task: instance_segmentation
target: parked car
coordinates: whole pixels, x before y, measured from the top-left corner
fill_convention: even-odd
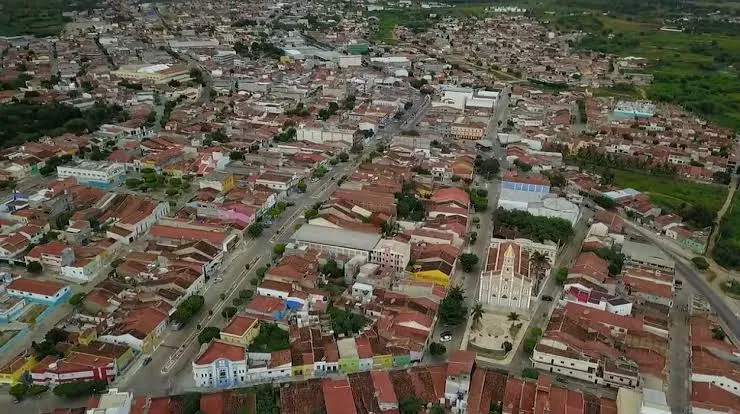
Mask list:
[[[152,360],[152,357],[147,357],[143,362],[143,366],[145,366],[149,364]]]
[[[553,300],[552,296],[546,295],[545,294],[542,298],[543,301],[549,301],[547,302],[553,301]]]
[[[440,334],[440,342],[448,342],[452,340],[452,333],[449,331],[445,331]]]

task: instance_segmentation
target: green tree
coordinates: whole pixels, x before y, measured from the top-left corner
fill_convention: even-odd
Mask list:
[[[319,213],[318,212],[317,210],[313,209],[309,209],[304,212],[304,217],[306,221],[310,221],[312,219],[317,217]]]
[[[212,326],[208,326],[201,331],[198,336],[198,341],[200,345],[207,343],[216,338],[219,338],[220,334],[220,328]]]
[[[527,378],[534,379],[538,379],[539,375],[539,371],[534,368],[529,367],[522,369],[522,377]]]
[[[475,267],[478,263],[479,259],[477,255],[473,253],[462,253],[459,258],[462,268],[466,273],[472,272]]]
[[[72,305],[75,306],[81,304],[85,297],[85,293],[81,292],[80,292],[71,296],[68,302]]]
[[[341,152],[339,155],[339,158],[340,162],[347,162],[349,159],[349,154],[345,152]]]
[[[32,262],[28,263],[27,268],[28,272],[35,274],[39,274],[43,271],[43,267],[42,266],[39,262],[35,261],[30,261]]]
[[[709,268],[710,267],[708,262],[705,258],[700,256],[697,256],[691,259],[695,266],[700,270],[705,270]]]
[[[284,253],[286,249],[286,245],[281,243],[278,243],[274,244],[272,249],[274,254],[278,256],[282,256]]]
[[[247,230],[251,237],[256,238],[258,237],[262,234],[263,230],[263,225],[257,222],[250,225]]]
[[[23,400],[29,390],[29,386],[24,383],[17,383],[10,387],[9,394],[19,401]]]
[[[568,269],[565,267],[559,267],[555,274],[555,279],[556,283],[562,286],[566,283],[568,275]]]
[[[724,331],[721,327],[714,327],[712,330],[712,337],[717,340],[723,341],[726,337],[726,335]]]
[[[221,314],[225,319],[229,319],[233,317],[237,312],[237,308],[233,307],[224,307]]]
[[[442,344],[437,342],[432,342],[429,346],[429,351],[431,355],[435,356],[439,356],[445,354],[447,351],[446,346]]]
[[[479,302],[476,302],[471,310],[472,324],[473,328],[477,328],[480,326],[480,322],[485,312],[482,306]]]
[[[248,348],[249,352],[264,352],[264,353],[277,351],[287,349],[289,348],[289,336],[287,331],[279,327],[277,324],[273,323],[260,322],[260,329],[258,334],[251,343]]]
[[[424,404],[424,401],[418,397],[414,395],[402,398],[399,402],[399,410],[400,414],[418,414]]]
[[[467,309],[464,303],[464,290],[459,286],[454,286],[449,290],[447,295],[440,303],[438,314],[440,320],[444,325],[456,326],[462,323],[466,319],[467,313]]]

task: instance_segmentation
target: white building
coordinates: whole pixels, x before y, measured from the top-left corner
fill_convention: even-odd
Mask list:
[[[243,346],[231,344],[219,340],[215,340],[206,345],[192,364],[193,374],[196,385],[200,387],[217,388],[228,388],[246,383],[247,379],[247,357]]]
[[[409,243],[398,241],[391,239],[381,239],[375,247],[370,256],[370,262],[377,264],[384,268],[390,268],[397,272],[403,272],[410,260],[411,254],[411,247]]]
[[[279,191],[286,191],[295,185],[298,181],[295,176],[291,175],[278,174],[274,173],[265,173],[261,175],[256,179],[256,185],[263,185],[271,189]]]
[[[133,393],[127,392],[119,392],[117,388],[109,388],[106,394],[102,394],[96,399],[92,399],[94,407],[89,406],[85,414],[130,414],[133,402]]]
[[[351,146],[358,142],[361,137],[356,126],[344,125],[338,125],[314,122],[310,124],[300,124],[296,130],[296,139],[299,141],[307,141],[319,144],[323,144],[329,142],[343,142]]]
[[[302,226],[291,236],[298,247],[312,248],[326,253],[331,256],[336,257],[340,256],[349,257],[353,257],[358,255],[368,259],[380,240],[380,235],[375,233],[369,233],[307,224]]]
[[[484,307],[503,307],[529,311],[532,300],[533,281],[530,269],[529,253],[515,242],[505,242],[490,247],[488,255],[480,279],[480,286],[478,294],[478,300]]]
[[[80,185],[87,185],[107,189],[118,185],[122,180],[125,174],[125,168],[124,164],[103,162],[85,161],[73,166],[57,166],[57,173],[59,178],[74,177]]]
[[[457,350],[453,352],[449,355],[444,395],[450,406],[453,413],[464,413],[466,412],[473,367],[476,355],[474,352]]]
[[[340,68],[355,67],[362,65],[362,55],[350,55],[344,56],[339,56],[339,60],[338,65]]]

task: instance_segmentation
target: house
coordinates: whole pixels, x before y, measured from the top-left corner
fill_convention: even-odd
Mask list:
[[[259,320],[250,316],[239,314],[234,316],[225,328],[219,332],[221,341],[242,346],[242,347],[247,348],[259,333],[260,327]]]
[[[450,353],[448,360],[444,396],[453,412],[464,413],[467,407],[470,386],[476,355],[474,352],[457,350]]]
[[[398,410],[399,404],[398,399],[394,390],[388,371],[374,370],[370,372],[374,393],[381,412],[396,410]]]
[[[395,272],[402,273],[409,262],[411,255],[411,247],[408,243],[391,239],[381,239],[370,254],[370,262],[380,265],[384,269],[389,269]]]
[[[199,188],[203,189],[206,188],[211,188],[216,190],[222,193],[226,193],[233,189],[235,185],[235,178],[233,174],[224,173],[218,172],[213,172],[199,179]]]
[[[349,380],[345,379],[323,379],[321,384],[326,410],[326,414],[357,414],[351,387]]]
[[[245,308],[245,312],[259,316],[267,317],[278,321],[283,319],[287,311],[286,305],[284,300],[277,298],[257,295],[252,298]]]
[[[53,386],[64,383],[88,381],[96,380],[108,382],[112,381],[118,373],[118,368],[114,359],[86,354],[78,353],[73,351],[68,353],[62,358],[58,358],[54,356],[48,356],[39,362],[31,371],[31,378],[34,385],[46,385]]]
[[[65,299],[70,289],[69,287],[57,282],[23,278],[13,279],[6,287],[7,293],[11,296],[22,298],[30,302],[39,303],[50,305],[55,305]]]
[[[298,183],[298,180],[295,176],[268,172],[262,174],[258,176],[255,182],[258,185],[264,186],[268,188],[282,192],[285,192]]]
[[[158,345],[158,341],[167,326],[169,312],[172,307],[168,303],[161,301],[151,303],[145,303],[139,304],[130,309],[124,310],[120,316],[114,318],[115,325],[114,325],[97,339],[101,341],[116,344],[124,344],[138,351],[146,353],[152,353]]]
[[[193,375],[196,385],[200,387],[217,388],[228,388],[246,383],[247,368],[247,356],[243,346],[217,340],[215,340],[205,345],[192,364]]]
[[[25,352],[17,355],[0,368],[0,384],[7,384],[11,386],[20,382],[21,376],[36,366],[37,361],[33,355],[29,355]]]
[[[80,185],[84,185],[106,189],[110,189],[120,184],[125,174],[125,167],[123,164],[103,162],[84,161],[76,165],[70,166],[57,166],[57,174],[59,178],[74,177]]]
[[[72,247],[58,241],[54,240],[48,243],[36,246],[29,251],[25,257],[27,264],[33,261],[40,263],[46,269],[53,272],[61,272],[62,266],[69,266],[74,260],[74,252]]]
[[[675,269],[675,261],[666,255],[663,251],[656,247],[648,244],[625,240],[622,246],[622,252],[625,256],[625,263],[633,265],[646,267],[671,272]]]

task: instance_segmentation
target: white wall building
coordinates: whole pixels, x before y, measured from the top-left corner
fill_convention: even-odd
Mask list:
[[[117,163],[85,161],[73,166],[57,166],[57,173],[59,178],[74,177],[79,184],[103,188],[110,188],[120,183],[125,173],[125,165]]]

